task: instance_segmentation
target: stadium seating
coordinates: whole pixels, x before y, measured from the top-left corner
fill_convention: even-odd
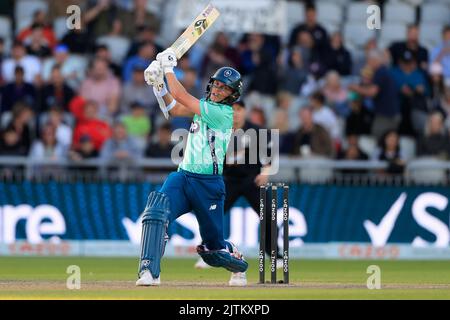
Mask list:
[[[416,16],[415,12],[415,8],[405,3],[399,2],[390,2],[385,5],[384,10],[383,18],[384,22],[392,22],[410,24],[415,22]]]
[[[407,166],[407,176],[409,180],[415,183],[420,184],[440,184],[445,183],[446,179],[446,170],[441,167],[445,162],[432,157],[421,157],[410,161]]]
[[[407,32],[407,27],[405,24],[393,23],[383,23],[379,40],[379,47],[381,48],[385,48],[389,46],[392,42],[404,40]]]
[[[426,3],[422,6],[421,11],[421,23],[450,23],[450,3],[444,4],[446,3],[436,3]]]
[[[38,10],[44,10],[46,13],[48,10],[48,5],[46,1],[40,0],[17,0],[15,7],[15,18],[17,22],[17,27],[16,31],[21,30],[21,26],[25,25],[26,27],[32,19],[34,13]],[[27,21],[26,25],[23,21]]]
[[[320,2],[316,4],[317,14],[317,18],[319,22],[325,26],[329,24],[338,25],[342,22],[343,16],[343,11],[342,7],[338,4],[331,2]]]
[[[68,30],[66,24],[66,22],[67,18],[63,16],[61,17],[57,17],[54,21],[53,25],[56,38],[59,40],[61,40],[67,32]]]
[[[371,136],[367,135],[361,135],[359,138],[358,143],[361,150],[365,152],[369,157],[369,158],[373,157],[376,151],[377,147],[377,142],[375,138]]]
[[[11,21],[9,17],[5,16],[0,16],[0,37],[4,38],[5,39],[10,38],[12,34],[11,23]]]
[[[332,179],[333,175],[333,171],[331,163],[333,161],[326,158],[317,156],[311,156],[306,159],[311,160],[311,162],[306,166],[301,168],[299,176],[301,183],[324,183],[328,182]]]
[[[420,32],[420,41],[423,45],[429,49],[431,49],[438,45],[442,40],[441,32],[443,27],[441,24],[427,23],[422,23],[419,28]]]
[[[365,21],[360,21],[356,22],[352,21],[348,22],[344,25],[344,37],[346,44],[349,48],[353,48],[360,49],[367,43],[367,41],[377,36],[376,30],[371,30],[366,27]]]
[[[368,3],[364,2],[352,2],[348,5],[347,14],[347,21],[351,22],[355,22],[359,21],[364,23],[365,24],[367,17],[367,12]]]
[[[125,37],[117,36],[104,36],[97,39],[97,43],[106,45],[111,53],[111,57],[113,61],[118,64],[121,64],[127,53],[130,46],[130,40]]]
[[[416,142],[413,138],[406,136],[401,136],[399,142],[401,151],[404,156],[406,161],[408,161],[412,159],[416,156]]]

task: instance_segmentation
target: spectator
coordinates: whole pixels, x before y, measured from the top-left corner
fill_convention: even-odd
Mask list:
[[[17,103],[13,108],[12,113],[12,117],[11,121],[7,125],[5,131],[9,131],[13,130],[16,134],[19,140],[16,142],[16,146],[23,156],[29,154],[30,147],[34,138],[34,133],[31,124],[34,120],[33,110],[27,105],[23,103]]]
[[[71,144],[72,140],[72,128],[64,122],[64,116],[63,109],[57,106],[53,106],[48,110],[47,117],[47,123],[55,128],[56,139],[58,143],[69,148]]]
[[[399,133],[406,135],[416,136],[421,134],[425,125],[428,111],[427,100],[426,96],[428,92],[427,87],[427,80],[422,72],[418,68],[412,52],[408,51],[404,51],[404,55],[400,59],[397,67],[393,68],[392,73],[396,84],[399,97],[402,118],[399,127]]]
[[[42,26],[42,35],[45,39],[45,41],[48,45],[51,50],[56,46],[57,42],[52,26],[48,22],[47,15],[45,11],[41,10],[36,10],[33,15],[33,19],[29,27],[22,30],[17,37],[18,41],[26,43],[30,40],[33,36],[34,31],[33,26],[39,25]]]
[[[345,133],[347,136],[352,135],[369,135],[371,132],[371,128],[373,119],[373,115],[363,104],[363,98],[359,95],[353,92],[349,94],[350,113],[346,120],[345,129]]]
[[[421,70],[426,71],[428,68],[428,50],[424,47],[419,44],[419,27],[414,24],[413,25],[409,25],[407,30],[406,41],[401,41],[393,43],[389,48],[390,53],[392,58],[393,65],[397,66],[404,55],[406,51],[411,52],[415,61],[416,61],[417,65]]]
[[[310,105],[312,109],[313,116],[313,122],[320,125],[327,130],[331,137],[336,141],[340,140],[341,136],[339,124],[336,116],[332,110],[327,106],[325,106],[325,98],[323,94],[319,91],[317,91],[311,96],[310,101]]]
[[[288,60],[286,65],[279,65],[278,80],[279,86],[279,90],[287,91],[294,95],[298,95],[304,82],[306,81],[307,77],[307,69],[304,64],[301,48],[295,47],[291,50],[290,49]]]
[[[73,139],[73,147],[75,150],[79,150],[81,137],[87,135],[91,138],[93,145],[94,143],[95,150],[99,151],[102,147],[104,143],[111,135],[111,131],[110,127],[107,122],[100,120],[98,116],[98,111],[99,107],[97,103],[93,100],[85,102],[83,109],[84,109],[82,117],[77,119],[77,123],[74,130]]]
[[[79,54],[83,55],[91,51],[93,47],[93,40],[90,36],[85,25],[84,16],[83,14],[80,18],[80,28],[71,28],[63,37],[59,43],[62,44],[73,54]]]
[[[289,154],[293,147],[293,134],[289,130],[289,116],[287,110],[283,109],[276,110],[274,115],[272,124],[271,129],[277,129],[279,133],[279,148],[280,154]]]
[[[116,161],[133,160],[141,156],[139,149],[136,145],[133,139],[128,136],[126,128],[124,124],[120,122],[114,124],[112,137],[106,141],[101,150],[100,157],[102,159],[105,161]]]
[[[348,144],[344,150],[340,150],[337,156],[337,160],[347,160],[360,161],[364,161],[369,159],[368,155],[363,151],[360,148],[358,144],[358,135],[348,135],[346,140]],[[343,174],[362,174],[367,173],[367,170],[363,169],[343,169],[339,171]]]
[[[156,41],[157,36],[157,32],[154,27],[147,26],[143,26],[138,28],[138,32],[136,36],[131,44],[126,57],[129,58],[138,54],[139,49],[143,44],[148,42],[154,44],[156,52],[162,52],[164,49]],[[192,49],[197,48],[195,46],[189,50],[189,54],[192,54]]]
[[[334,70],[338,72],[342,76],[347,76],[351,74],[352,70],[352,58],[350,52],[344,47],[341,32],[335,32],[331,37],[330,44],[330,48],[327,58],[328,64],[327,66],[329,70]]]
[[[372,133],[376,138],[380,138],[384,132],[391,129],[396,130],[398,127],[400,120],[400,109],[398,99],[397,89],[394,78],[385,65],[385,58],[384,53],[376,49],[369,51],[367,64],[374,71],[373,83],[369,85],[349,85],[348,89],[353,91],[365,97],[369,97],[373,99],[373,104],[374,120],[372,128]]]
[[[315,7],[312,5],[308,5],[306,9],[305,15],[306,19],[305,23],[300,24],[293,29],[290,36],[289,45],[291,47],[295,45],[297,41],[299,33],[306,31],[310,33],[314,40],[315,46],[318,50],[319,53],[323,53],[328,50],[329,44],[327,31],[317,22],[317,15]]]
[[[388,166],[386,170],[381,171],[382,174],[399,174],[403,173],[405,165],[405,158],[400,148],[399,140],[399,136],[396,130],[387,130],[382,136],[379,143],[379,150],[377,151],[376,158],[377,160],[386,161],[388,162]]]
[[[187,68],[184,73],[184,76],[181,82],[186,90],[193,96],[196,97],[201,97],[204,93],[200,86],[200,82],[198,78],[198,75],[195,69],[191,68]]]
[[[306,31],[301,31],[298,35],[296,44],[290,50],[291,52],[298,51],[300,52],[303,62],[305,69],[311,70],[311,65],[315,62],[316,56],[314,46],[314,39],[310,33]]]
[[[350,111],[349,105],[347,100],[348,94],[347,90],[342,86],[341,82],[341,78],[338,72],[332,70],[327,73],[325,77],[325,84],[323,88],[323,93],[325,97],[327,105],[328,105],[336,112],[339,117],[346,118]]]
[[[323,156],[332,158],[334,154],[334,150],[332,140],[327,130],[320,125],[313,122],[312,111],[310,108],[306,107],[300,110],[300,128],[294,134],[292,148],[290,151],[290,155],[299,155],[305,157],[313,155]]]
[[[146,106],[146,110],[148,115],[152,115],[154,110],[153,106],[157,104],[156,98],[152,91],[145,82],[144,78],[143,73],[145,69],[144,66],[136,65],[133,70],[132,77],[131,81],[124,84],[122,97],[121,104],[121,113],[128,113],[132,111],[128,108],[133,102],[138,101],[142,104]]]
[[[36,23],[31,26],[31,34],[28,40],[25,40],[24,43],[26,46],[26,50],[29,55],[35,56],[41,59],[47,58],[52,54],[51,50],[50,45],[44,35],[44,27],[42,24]]]
[[[94,40],[101,36],[108,34],[114,22],[117,18],[118,10],[119,10],[114,0],[87,0],[86,6],[83,11],[85,18],[85,22],[88,29],[88,33]]]
[[[126,130],[130,137],[134,138],[139,148],[143,150],[146,143],[146,140],[149,135],[151,131],[151,122],[147,114],[145,106],[138,101],[132,103],[130,107],[131,111],[129,114],[125,114],[122,118],[122,122],[126,129]]]
[[[51,72],[50,82],[43,87],[40,91],[40,97],[39,108],[40,112],[48,111],[50,107],[57,105],[62,107],[64,111],[68,111],[68,105],[74,96],[74,91],[66,83],[61,71],[61,67],[58,65],[54,65]]]
[[[123,34],[128,38],[135,38],[140,28],[147,26],[155,30],[158,32],[160,28],[160,22],[158,17],[154,14],[148,11],[147,6],[147,0],[133,0],[133,11],[119,10],[117,18],[120,20],[123,26]]]
[[[67,8],[72,5],[76,5],[80,7],[84,4],[85,0],[63,0],[53,1],[49,0],[47,1],[48,7],[48,11],[47,16],[49,21],[53,21],[58,18],[67,15]]]
[[[241,54],[243,73],[252,75],[251,77],[248,90],[268,95],[274,95],[277,90],[277,86],[274,80],[274,75],[276,75],[276,64],[270,51],[264,46],[265,40],[263,34],[254,33],[248,36],[248,49]]]
[[[24,70],[24,78],[25,82],[30,83],[34,83],[39,77],[41,70],[41,63],[38,58],[26,54],[25,48],[21,42],[15,41],[12,48],[11,57],[5,60],[2,65],[2,77],[5,82],[13,82],[15,74],[15,68],[20,65]]]
[[[67,46],[62,44],[56,47],[53,53],[53,57],[45,61],[42,70],[42,76],[43,80],[47,82],[50,81],[52,70],[55,65],[59,65],[62,75],[69,86],[74,90],[78,90],[79,87],[85,76],[85,66],[75,57],[71,55]]]
[[[23,156],[27,155],[27,150],[23,143],[21,143],[19,134],[15,130],[14,128],[10,127],[0,132],[0,156]]]
[[[109,120],[113,118],[118,110],[121,92],[121,88],[119,80],[114,76],[108,66],[108,62],[103,59],[96,58],[92,63],[88,77],[83,82],[80,89],[80,95],[86,99],[95,101],[99,107],[99,117]]]
[[[172,150],[174,146],[171,140],[171,127],[169,123],[164,123],[158,128],[158,132],[156,142],[151,142],[148,146],[145,152],[145,156],[149,158],[171,158]]]
[[[249,116],[249,121],[253,124],[262,127],[266,127],[266,124],[267,122],[264,110],[261,107],[255,106],[251,109]]]
[[[132,81],[131,80],[133,69],[137,66],[146,68],[156,56],[156,49],[154,44],[150,42],[144,42],[140,47],[137,55],[131,57],[125,62],[123,70],[123,81],[126,82]]]
[[[444,126],[444,121],[442,114],[438,112],[435,112],[429,115],[427,123],[425,130],[425,134],[420,137],[418,145],[418,156],[434,156],[447,160],[449,155],[450,149],[450,143],[449,136]]]
[[[96,149],[91,137],[88,135],[83,135],[82,137],[81,135],[79,142],[78,147],[71,150],[70,150],[69,154],[69,158],[73,161],[80,161],[84,159],[98,158],[99,154],[98,150]]]
[[[5,53],[5,43],[4,38],[0,37],[0,71],[2,70],[2,64],[4,59]],[[0,72],[0,87],[3,84],[2,73]]]
[[[112,71],[115,76],[115,77],[120,78],[122,77],[122,67],[112,61],[111,54],[110,50],[109,50],[108,46],[104,45],[105,44],[101,44],[96,46],[95,51],[95,58],[98,58],[103,59],[108,62],[109,69],[112,70]]]
[[[446,126],[449,130],[450,128],[450,81],[446,81],[445,85],[444,94],[441,99],[440,104],[440,109],[439,109],[444,115],[446,119]]]
[[[220,31],[216,34],[215,38],[203,60],[203,67],[202,75],[209,74],[211,73],[211,70],[217,70],[217,68],[226,64],[239,69],[241,63],[241,59],[238,50],[230,45],[228,36],[224,32]]]
[[[203,59],[201,71],[201,75],[203,76],[207,75],[212,74],[219,68],[224,65],[232,65],[231,60],[228,59],[225,54],[225,48],[219,44],[213,43],[208,49]]]
[[[450,79],[450,25],[448,25],[443,28],[442,34],[443,42],[431,51],[430,60],[430,64],[437,62],[441,63],[443,70],[443,74],[445,79]]]
[[[65,160],[67,155],[68,146],[61,143],[57,141],[56,134],[56,128],[49,124],[47,124],[42,128],[41,133],[40,140],[35,141],[32,146],[29,157],[34,160]]]
[[[36,102],[36,92],[34,87],[32,84],[25,82],[24,75],[25,73],[23,68],[20,65],[16,66],[14,71],[15,77],[14,82],[9,83],[4,86],[1,91],[2,95],[2,99],[1,112],[5,112],[10,111],[17,102],[24,102],[30,106],[34,106]]]
[[[346,138],[346,143],[347,145],[345,149],[339,151],[337,157],[337,159],[342,160],[368,160],[369,158],[367,154],[363,151],[360,148],[358,142],[358,135],[354,134],[349,134]],[[355,173],[355,170],[351,172]]]
[[[441,109],[441,100],[444,96],[445,92],[445,87],[443,75],[443,70],[442,66],[439,62],[435,62],[430,65],[429,74],[431,86],[430,103],[430,110],[437,110]]]

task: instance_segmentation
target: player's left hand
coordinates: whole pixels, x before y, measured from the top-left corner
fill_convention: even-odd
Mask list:
[[[168,48],[156,56],[156,60],[160,62],[164,73],[173,73],[173,68],[178,65],[177,64],[177,60],[175,52],[172,48]]]
[[[148,85],[154,86],[162,80],[163,76],[162,69],[160,64],[158,61],[154,60],[147,68],[144,72],[144,76],[145,80]]]
[[[260,174],[256,176],[254,181],[255,183],[258,187],[263,185],[267,184],[269,177],[268,175],[264,174]]]

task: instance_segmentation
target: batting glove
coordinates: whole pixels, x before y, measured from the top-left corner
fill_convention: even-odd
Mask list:
[[[156,56],[156,60],[159,61],[164,72],[164,74],[169,73],[174,73],[173,68],[178,65],[177,64],[177,60],[175,52],[172,48],[169,48],[164,51],[160,53]]]
[[[144,76],[145,80],[148,85],[154,86],[156,82],[162,78],[163,78],[162,69],[160,64],[158,61],[154,60],[147,68],[144,72]]]

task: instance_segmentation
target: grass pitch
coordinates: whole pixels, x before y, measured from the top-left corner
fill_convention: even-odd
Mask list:
[[[135,287],[137,268],[137,259],[119,258],[86,258],[74,257],[56,258],[0,257],[0,299],[178,299],[230,299],[234,300],[251,299],[259,300],[264,299],[439,299],[450,299],[450,261],[353,261],[319,260],[290,260],[290,285],[258,285],[257,260],[250,260],[248,275],[249,286],[241,288],[228,287],[229,273],[223,269],[194,270],[195,259],[164,259],[162,264],[161,287]],[[70,275],[66,271],[69,265],[78,265],[81,270],[81,288],[77,290],[68,290],[65,283]],[[378,265],[381,270],[381,290],[369,290],[366,285],[369,276],[366,272],[369,265]],[[280,269],[277,277],[282,280],[282,274]],[[266,280],[270,278],[270,274],[266,273]]]

